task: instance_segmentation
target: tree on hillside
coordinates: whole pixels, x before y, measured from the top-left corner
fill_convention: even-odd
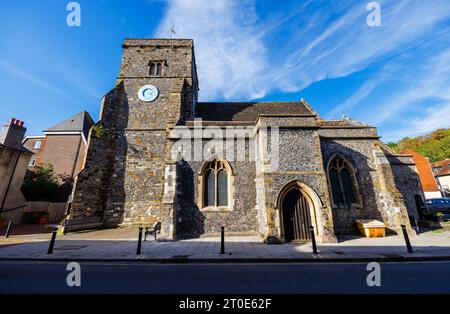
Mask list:
[[[439,129],[427,135],[413,138],[406,137],[402,139],[397,143],[388,143],[388,146],[392,148],[395,151],[400,153],[408,149],[412,149],[429,158],[431,162],[442,160],[450,157],[450,129]]]
[[[388,145],[388,146],[395,151],[397,151],[398,144],[394,142],[390,142],[386,144]]]

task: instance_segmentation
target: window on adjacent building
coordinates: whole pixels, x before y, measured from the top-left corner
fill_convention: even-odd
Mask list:
[[[30,159],[29,164],[30,167],[34,167],[36,164],[36,159]]]
[[[356,207],[360,205],[358,194],[357,182],[354,170],[350,163],[345,159],[337,154],[329,163],[328,170],[329,183],[330,185],[332,201],[334,207],[343,208],[349,208]]]
[[[217,160],[213,160],[204,165],[202,174],[203,178],[202,180],[203,184],[203,207],[225,207],[229,205],[229,177],[231,174],[231,170],[229,166],[226,161]]]
[[[42,144],[42,141],[40,140],[36,140],[34,143],[34,144],[33,148],[36,149],[40,149]]]
[[[150,62],[150,67],[149,74],[153,76],[162,75],[163,61],[158,61],[156,62]]]

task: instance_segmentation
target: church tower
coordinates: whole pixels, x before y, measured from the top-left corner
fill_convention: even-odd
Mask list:
[[[158,221],[162,222],[161,234],[164,238],[173,239],[175,235],[173,206],[175,194],[176,168],[170,161],[169,155],[171,146],[169,135],[174,126],[188,120],[192,120],[197,99],[198,87],[194,53],[193,41],[185,39],[126,39],[123,45],[123,54],[120,72],[115,86],[102,100],[99,122],[92,129],[89,138],[89,146],[84,169],[76,179],[71,210],[66,226],[67,230],[73,230],[85,228],[90,225],[95,226],[114,227],[119,225],[142,224],[148,225]]]

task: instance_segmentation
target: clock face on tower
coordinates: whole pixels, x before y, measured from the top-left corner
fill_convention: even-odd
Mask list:
[[[140,100],[147,102],[151,102],[155,100],[158,96],[159,92],[157,88],[155,86],[151,85],[145,85],[141,87],[138,93],[138,96]]]

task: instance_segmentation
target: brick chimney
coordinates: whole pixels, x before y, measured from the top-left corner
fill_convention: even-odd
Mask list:
[[[22,147],[22,141],[25,135],[26,129],[23,121],[12,118],[9,123],[5,124],[4,125],[0,132],[0,143],[8,147],[13,148],[17,148],[17,149]]]

